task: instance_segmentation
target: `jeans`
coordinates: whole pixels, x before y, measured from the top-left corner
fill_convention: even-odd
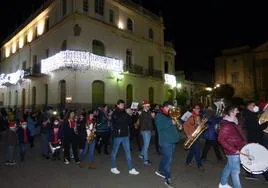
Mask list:
[[[240,179],[239,180],[240,166],[240,156],[238,155],[227,155],[227,160],[228,160],[226,165],[222,173],[220,182],[221,182],[222,185],[226,185],[228,182],[229,176],[231,175],[232,180],[234,188],[241,188]]]
[[[164,144],[160,146],[160,150],[162,154],[162,158],[160,162],[159,168],[159,172],[164,175],[166,179],[170,179],[171,177],[171,168],[173,155],[175,152],[176,144]]]
[[[141,156],[142,154],[143,156],[144,161],[148,161],[148,150],[150,142],[151,136],[151,131],[141,131],[141,134],[143,138],[143,147],[141,152]]]
[[[7,146],[6,151],[6,161],[14,161],[15,146]]]
[[[22,143],[19,144],[20,152],[20,160],[23,161],[24,161],[26,150],[26,144]]]
[[[42,133],[41,136],[42,151],[42,154],[45,156],[49,156],[49,134],[47,133]]]
[[[88,159],[89,163],[92,163],[94,159],[94,153],[96,141],[95,140],[90,144],[86,143],[85,146],[85,147],[81,153],[80,154],[80,161],[82,161],[86,158],[87,152],[88,154]]]
[[[132,162],[130,150],[129,138],[128,136],[126,137],[114,137],[113,142],[113,147],[111,155],[112,163],[112,168],[116,168],[116,156],[121,143],[123,144],[124,152],[125,150],[125,155],[127,162],[128,166],[128,170],[131,170],[132,168]]]
[[[200,154],[200,141],[198,140],[196,140],[190,148],[189,152],[186,159],[186,164],[190,164],[192,160],[193,156],[195,156],[195,159],[199,168],[200,166],[201,168],[202,164]]]

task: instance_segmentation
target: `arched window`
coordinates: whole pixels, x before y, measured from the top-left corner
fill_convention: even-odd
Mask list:
[[[154,104],[154,91],[153,87],[150,87],[149,90],[149,102],[152,104]]]
[[[22,109],[25,109],[26,103],[26,90],[24,89],[22,89],[22,97],[21,95],[22,99],[21,97],[22,103]]]
[[[133,87],[130,83],[128,86],[127,84],[126,93],[126,103],[127,105],[131,105],[131,104],[133,100]]]
[[[86,13],[88,12],[88,0],[83,0],[83,12]]]
[[[103,43],[101,41],[97,40],[93,40],[92,45],[92,53],[97,55],[104,56],[105,56],[105,47]]]
[[[148,35],[150,39],[154,39],[154,32],[152,28],[149,28],[148,33]]]
[[[12,94],[11,96],[11,91],[9,91],[8,99],[8,103],[9,107],[11,104],[11,100]]]
[[[64,80],[60,80],[59,84],[60,94],[60,103],[61,105],[65,105],[66,103],[66,81]]]
[[[105,104],[105,98],[104,94],[105,90],[104,82],[99,80],[97,80],[92,83],[92,103],[93,107],[97,107],[101,105]]]
[[[62,12],[63,16],[65,16],[67,12],[67,0],[62,0]]]
[[[45,91],[45,104],[47,107],[48,103],[48,84],[46,84],[44,85]]]
[[[36,86],[32,87],[32,109],[35,109],[36,105],[36,87],[34,87]]]
[[[95,13],[102,15],[104,15],[104,0],[95,0]]]
[[[131,32],[133,31],[133,22],[129,17],[127,20],[127,30]]]
[[[67,50],[67,40],[64,40],[61,45],[61,50],[63,51]]]
[[[6,105],[5,104],[5,95],[6,94],[2,93],[2,106]]]

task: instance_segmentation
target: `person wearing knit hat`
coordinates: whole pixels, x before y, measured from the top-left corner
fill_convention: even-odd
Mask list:
[[[145,165],[151,165],[151,161],[148,158],[148,151],[151,137],[151,133],[153,129],[153,121],[154,113],[150,112],[150,104],[148,100],[144,100],[143,103],[143,109],[139,117],[139,123],[141,131],[141,134],[143,138],[143,145],[142,150],[139,156],[142,160],[143,159]]]

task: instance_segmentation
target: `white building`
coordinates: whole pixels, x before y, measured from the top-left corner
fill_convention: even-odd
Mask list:
[[[175,52],[173,47],[164,43],[164,26],[162,18],[135,4],[130,1],[122,0],[48,0],[37,12],[22,25],[1,45],[1,56],[0,99],[2,106],[32,107],[36,108],[45,105],[63,106],[68,105],[75,107],[88,107],[99,104],[115,104],[118,99],[123,99],[128,102],[149,99],[151,103],[161,103],[169,97],[173,87],[164,81],[164,70],[169,74],[174,75]]]

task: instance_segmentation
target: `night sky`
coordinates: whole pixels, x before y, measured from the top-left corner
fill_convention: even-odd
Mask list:
[[[235,3],[233,1],[229,2],[225,0],[207,1],[153,0],[142,0],[143,6],[155,13],[161,11],[164,18],[164,24],[166,28],[165,35],[165,40],[169,41],[173,41],[177,53],[176,60],[176,70],[185,70],[188,76],[195,71],[214,71],[214,58],[219,54],[222,49],[248,44],[254,47],[268,41],[268,20],[267,7],[262,4],[256,2],[247,4],[243,1]],[[3,0],[0,9],[1,28],[0,33],[0,41],[3,40],[33,12],[46,0]],[[136,2],[141,2],[141,0],[132,0]]]

